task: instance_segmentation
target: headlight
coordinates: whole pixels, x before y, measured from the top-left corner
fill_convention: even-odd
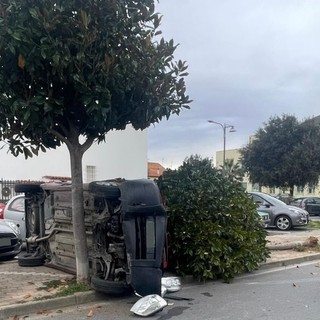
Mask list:
[[[291,208],[289,208],[290,211],[296,214],[304,216],[305,214],[301,211],[297,209]]]
[[[6,221],[7,223],[11,228],[17,235],[20,235],[20,230],[16,225],[15,223],[8,221]]]

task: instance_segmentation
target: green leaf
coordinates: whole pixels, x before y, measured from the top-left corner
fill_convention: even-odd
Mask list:
[[[33,18],[37,19],[38,21],[38,10],[35,9],[35,8],[31,8],[30,7],[29,12]]]
[[[21,41],[21,33],[17,31],[12,33],[12,37],[16,40]]]
[[[25,159],[28,159],[29,157],[32,158],[33,156],[32,152],[27,148],[25,146],[23,149],[24,156],[25,154]]]

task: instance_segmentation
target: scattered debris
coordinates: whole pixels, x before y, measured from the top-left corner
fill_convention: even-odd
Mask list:
[[[318,246],[319,239],[318,238],[314,236],[311,236],[307,238],[308,239],[304,241],[303,245],[307,247],[313,247],[313,248]]]
[[[94,315],[94,313],[92,309],[88,312],[87,317],[93,317]]]
[[[47,310],[41,310],[36,313],[37,315],[41,315],[48,316],[50,312]]]

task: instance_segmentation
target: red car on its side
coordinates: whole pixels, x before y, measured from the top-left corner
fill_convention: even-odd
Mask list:
[[[4,209],[6,205],[5,203],[0,203],[0,219],[3,219]]]

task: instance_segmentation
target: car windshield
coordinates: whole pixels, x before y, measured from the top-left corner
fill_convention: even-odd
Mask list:
[[[296,198],[298,199],[293,199],[290,203],[290,204],[295,205],[300,205],[302,201],[302,199],[300,198]]]
[[[263,199],[264,199],[274,205],[279,205],[286,206],[288,205],[284,202],[274,197],[267,194],[264,194],[262,195]]]

